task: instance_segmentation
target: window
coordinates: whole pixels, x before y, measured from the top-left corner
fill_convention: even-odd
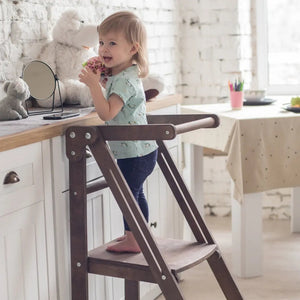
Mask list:
[[[257,55],[258,71],[257,75],[259,88],[266,88],[269,94],[300,94],[300,12],[300,0],[256,0],[257,12]]]

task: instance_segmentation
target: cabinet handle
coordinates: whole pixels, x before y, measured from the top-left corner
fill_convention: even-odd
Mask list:
[[[151,222],[150,225],[150,227],[156,228],[157,226],[157,222],[155,221],[156,222]]]
[[[14,171],[10,171],[12,172],[7,173],[4,179],[3,184],[12,184],[16,183],[20,181],[18,174]]]

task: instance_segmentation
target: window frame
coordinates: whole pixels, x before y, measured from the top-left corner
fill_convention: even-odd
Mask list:
[[[266,89],[268,95],[293,95],[300,94],[300,84],[288,85],[289,84],[275,85],[269,85],[269,77],[268,54],[268,30],[267,21],[268,9],[267,5],[268,0],[256,0],[256,42],[257,64],[257,84],[259,89]]]

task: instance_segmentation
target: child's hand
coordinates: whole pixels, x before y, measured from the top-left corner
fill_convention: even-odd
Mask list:
[[[100,75],[101,77],[101,72],[102,71],[98,70],[96,72],[88,67],[84,67],[86,68],[82,69],[80,74],[79,75],[79,81],[84,83],[85,84],[89,87],[97,85],[99,85]]]

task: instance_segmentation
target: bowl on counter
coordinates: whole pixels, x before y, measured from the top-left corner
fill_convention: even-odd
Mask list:
[[[245,90],[244,93],[244,98],[245,100],[250,102],[251,101],[260,101],[264,99],[265,97],[265,90]]]

